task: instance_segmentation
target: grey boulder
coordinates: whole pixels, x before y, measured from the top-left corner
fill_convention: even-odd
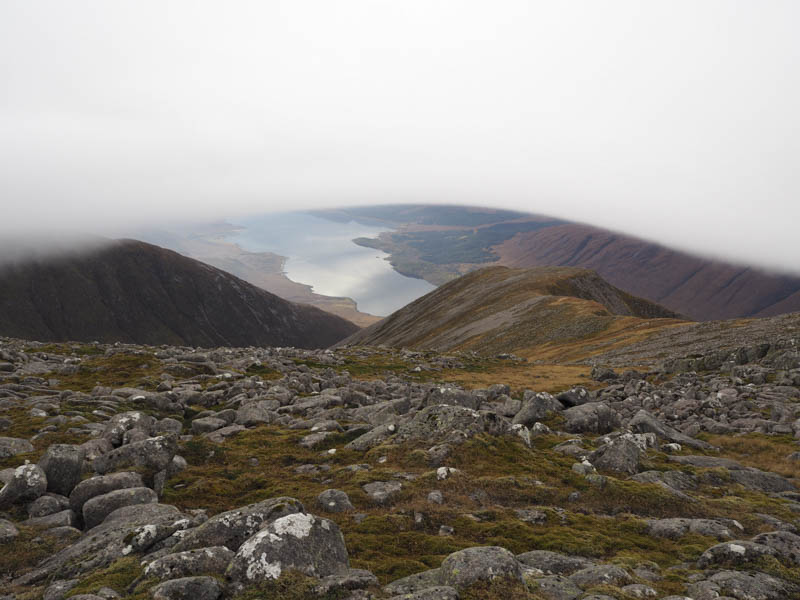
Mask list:
[[[353,511],[355,509],[346,493],[340,490],[332,489],[328,489],[319,494],[317,501],[318,507],[326,512],[336,513]]]
[[[196,577],[189,577],[171,580],[160,584],[153,591],[153,600],[217,600],[223,595],[223,588],[221,583],[213,577],[207,576],[200,576]]]
[[[153,489],[145,487],[136,487],[116,490],[92,498],[85,502],[82,511],[86,529],[90,529],[100,524],[110,514],[117,509],[126,506],[155,503],[159,500]]]
[[[603,402],[593,402],[573,407],[565,410],[560,414],[565,418],[564,428],[567,432],[574,433],[589,433],[604,434],[612,431],[620,426],[620,418],[618,413]]]
[[[161,557],[149,563],[146,567],[144,573],[146,577],[153,577],[163,580],[180,578],[204,574],[224,574],[228,565],[235,555],[232,551],[222,545],[217,547],[202,548],[170,554]]]
[[[38,465],[30,464],[26,464],[14,469],[12,478],[0,491],[0,510],[6,509],[15,504],[34,501],[44,494],[47,488],[47,479],[45,473]]]
[[[513,554],[504,548],[495,546],[467,548],[451,554],[444,559],[440,568],[440,583],[457,589],[465,587],[479,581],[490,580],[498,578],[508,578],[522,581],[522,567]]]
[[[56,493],[67,497],[72,490],[81,480],[83,465],[85,455],[83,449],[79,446],[64,444],[54,444],[49,447],[38,464],[47,475],[48,491]]]
[[[95,459],[93,464],[94,468],[98,473],[103,474],[116,470],[134,467],[149,469],[156,472],[166,469],[177,452],[178,446],[178,436],[174,434],[167,435],[150,438],[122,446]]]
[[[343,572],[349,568],[349,560],[342,533],[334,522],[305,513],[294,513],[275,520],[241,545],[227,571],[227,577],[236,582],[243,584],[278,578],[285,570],[296,570],[313,577],[323,577]]]
[[[0,459],[10,458],[22,454],[33,452],[34,448],[30,442],[24,439],[8,437],[0,437]]]
[[[95,476],[82,481],[75,486],[69,497],[70,507],[77,513],[81,514],[83,510],[83,506],[89,499],[117,490],[130,488],[143,487],[144,483],[140,474],[133,472],[119,472],[114,474]]]

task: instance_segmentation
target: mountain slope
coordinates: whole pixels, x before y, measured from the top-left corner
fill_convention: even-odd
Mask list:
[[[444,285],[394,313],[382,321],[360,331],[346,339],[341,345],[381,345],[430,349],[445,351],[457,349],[487,352],[514,352],[526,354],[543,344],[568,342],[595,336],[622,322],[639,325],[646,319],[677,323],[678,315],[656,304],[630,295],[610,285],[592,271],[574,268],[546,267],[531,269],[511,269],[504,267],[489,267],[468,274]]]
[[[150,344],[184,344],[196,346],[288,345],[308,348],[328,346],[359,329],[350,322],[310,306],[293,304],[218,269],[162,248],[134,240],[119,240],[97,249],[46,259],[30,259],[0,266],[0,335],[48,341],[117,341]]]
[[[518,234],[495,248],[500,257],[500,263],[512,267],[532,267],[548,265],[572,266],[592,269],[612,284],[638,296],[647,298],[698,320],[708,320],[755,316],[769,316],[800,310],[800,278],[769,273],[753,268],[705,259],[635,238],[588,226],[568,224]]]

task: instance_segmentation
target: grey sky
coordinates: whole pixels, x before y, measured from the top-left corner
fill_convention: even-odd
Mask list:
[[[800,271],[800,166],[799,3],[794,0],[536,1],[345,0],[242,2],[0,0],[0,231],[87,228],[100,234],[124,224],[362,203],[405,202],[467,203],[529,210],[613,228],[704,253]]]

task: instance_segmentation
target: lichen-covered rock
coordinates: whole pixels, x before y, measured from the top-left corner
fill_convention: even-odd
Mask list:
[[[145,487],[135,487],[115,490],[102,495],[93,497],[84,503],[82,511],[86,529],[90,529],[100,524],[111,513],[120,507],[141,504],[156,503],[159,499],[152,489]]]
[[[305,509],[300,501],[287,497],[277,497],[219,514],[209,519],[204,523],[188,532],[174,548],[175,552],[199,548],[217,546],[224,546],[235,552],[249,538],[266,525],[282,517],[296,513],[304,513]]]
[[[797,598],[800,591],[800,586],[761,572],[719,571],[705,580],[691,584],[687,588],[687,594],[694,600],[715,600],[722,597],[729,597],[738,600],[787,600],[791,598]]]
[[[800,564],[800,536],[790,531],[775,531],[760,534],[751,539],[752,542],[766,546],[776,551],[779,557],[797,565]]]
[[[424,440],[439,443],[447,442],[452,443],[459,443],[485,431],[486,423],[481,413],[467,407],[444,405],[429,406],[421,410],[408,422],[399,427],[397,436],[400,441],[409,440]]]
[[[348,512],[355,510],[347,494],[340,490],[332,489],[328,489],[319,494],[317,501],[317,506],[322,510],[333,513]]]
[[[27,526],[46,529],[50,529],[64,527],[72,528],[78,524],[78,519],[76,513],[70,509],[66,509],[52,514],[39,517],[28,518],[24,523]]]
[[[522,581],[522,567],[513,554],[504,548],[493,546],[468,548],[453,553],[444,559],[440,568],[440,583],[457,589],[466,587],[478,581],[491,580],[498,578],[508,578]]]
[[[156,420],[155,418],[142,412],[136,411],[131,411],[113,415],[106,424],[102,437],[110,442],[115,447],[119,446],[123,443],[124,437],[126,432],[133,429],[139,429],[149,436],[155,426]]]
[[[47,493],[36,500],[30,503],[25,507],[29,517],[34,518],[48,516],[64,510],[70,507],[68,498],[57,494]]]
[[[0,510],[6,509],[16,504],[34,501],[44,494],[47,488],[47,479],[45,473],[38,465],[30,464],[26,464],[14,469],[13,476],[9,482],[0,490]]]
[[[54,444],[49,446],[44,455],[38,463],[46,475],[48,484],[48,491],[68,497],[72,490],[81,480],[84,458],[84,450],[79,446],[64,444]]]
[[[224,574],[229,564],[236,554],[224,546],[215,546],[217,547],[202,548],[170,554],[159,558],[149,563],[145,569],[145,576],[157,578],[163,580],[180,578],[204,574]]]
[[[700,557],[697,562],[699,568],[704,569],[712,565],[742,565],[754,562],[764,556],[773,556],[777,554],[777,551],[767,546],[753,542],[744,540],[737,540],[729,542],[718,544],[706,550]]]
[[[462,389],[449,386],[435,386],[429,390],[424,402],[424,406],[444,405],[459,406],[477,410],[481,402],[481,398],[471,391],[466,391]]]
[[[359,590],[378,585],[378,580],[376,576],[369,571],[362,569],[349,569],[345,571],[324,577],[319,584],[315,586],[314,593],[321,597],[337,594],[347,590]]]
[[[720,540],[727,540],[732,538],[733,534],[730,526],[721,520],[707,519],[668,518],[648,521],[648,526],[647,533],[652,536],[673,539],[677,539],[689,533],[694,533],[711,537],[715,537]]]
[[[229,424],[226,421],[218,418],[209,416],[195,419],[192,421],[191,426],[192,433],[197,434],[201,434],[215,431]]]
[[[189,577],[171,580],[160,584],[153,590],[153,600],[217,600],[223,595],[223,587],[221,583],[213,577],[207,576],[200,576],[196,577]]]
[[[134,467],[143,468],[157,472],[166,469],[177,452],[178,437],[174,433],[130,443],[115,449],[95,459],[92,466],[98,473],[103,474],[116,470]]]
[[[326,519],[303,513],[295,513],[283,517],[272,522],[241,545],[230,565],[227,575],[230,579],[241,584],[246,584],[271,579],[277,579],[285,570],[296,570],[313,577],[323,577],[343,572],[350,566],[343,536],[335,523]]]
[[[579,586],[584,588],[599,585],[611,585],[618,586],[631,583],[631,578],[625,570],[620,567],[613,565],[594,565],[580,570],[570,575],[569,579]]]
[[[537,393],[533,393],[527,390],[524,395],[521,408],[513,417],[512,424],[520,424],[529,427],[535,423],[555,414],[563,410],[563,406],[550,394],[545,392]]]
[[[459,595],[455,588],[448,586],[434,586],[411,593],[393,596],[388,600],[459,600]]]
[[[566,577],[558,575],[551,576],[535,579],[531,584],[531,589],[535,591],[539,597],[549,600],[575,600],[579,598],[583,595],[583,590],[577,584]]]
[[[70,507],[77,513],[82,514],[84,504],[90,499],[116,490],[132,488],[143,487],[143,481],[141,475],[135,472],[119,472],[111,474],[96,476],[90,478],[82,481],[75,486],[69,497]]]
[[[10,458],[22,454],[29,453],[34,451],[34,446],[27,440],[19,438],[5,437],[0,437],[0,459]]]

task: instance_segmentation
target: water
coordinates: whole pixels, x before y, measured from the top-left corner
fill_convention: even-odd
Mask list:
[[[352,239],[359,237],[375,237],[387,228],[365,225],[354,222],[342,223],[328,220],[304,213],[280,213],[230,221],[244,228],[226,239],[251,252],[273,252],[287,257],[284,269],[290,280],[312,286],[315,293],[330,296],[348,297],[355,300],[360,311],[380,316],[385,316],[434,289],[433,285],[423,280],[406,277],[396,272],[387,260],[387,253],[353,244]]]

